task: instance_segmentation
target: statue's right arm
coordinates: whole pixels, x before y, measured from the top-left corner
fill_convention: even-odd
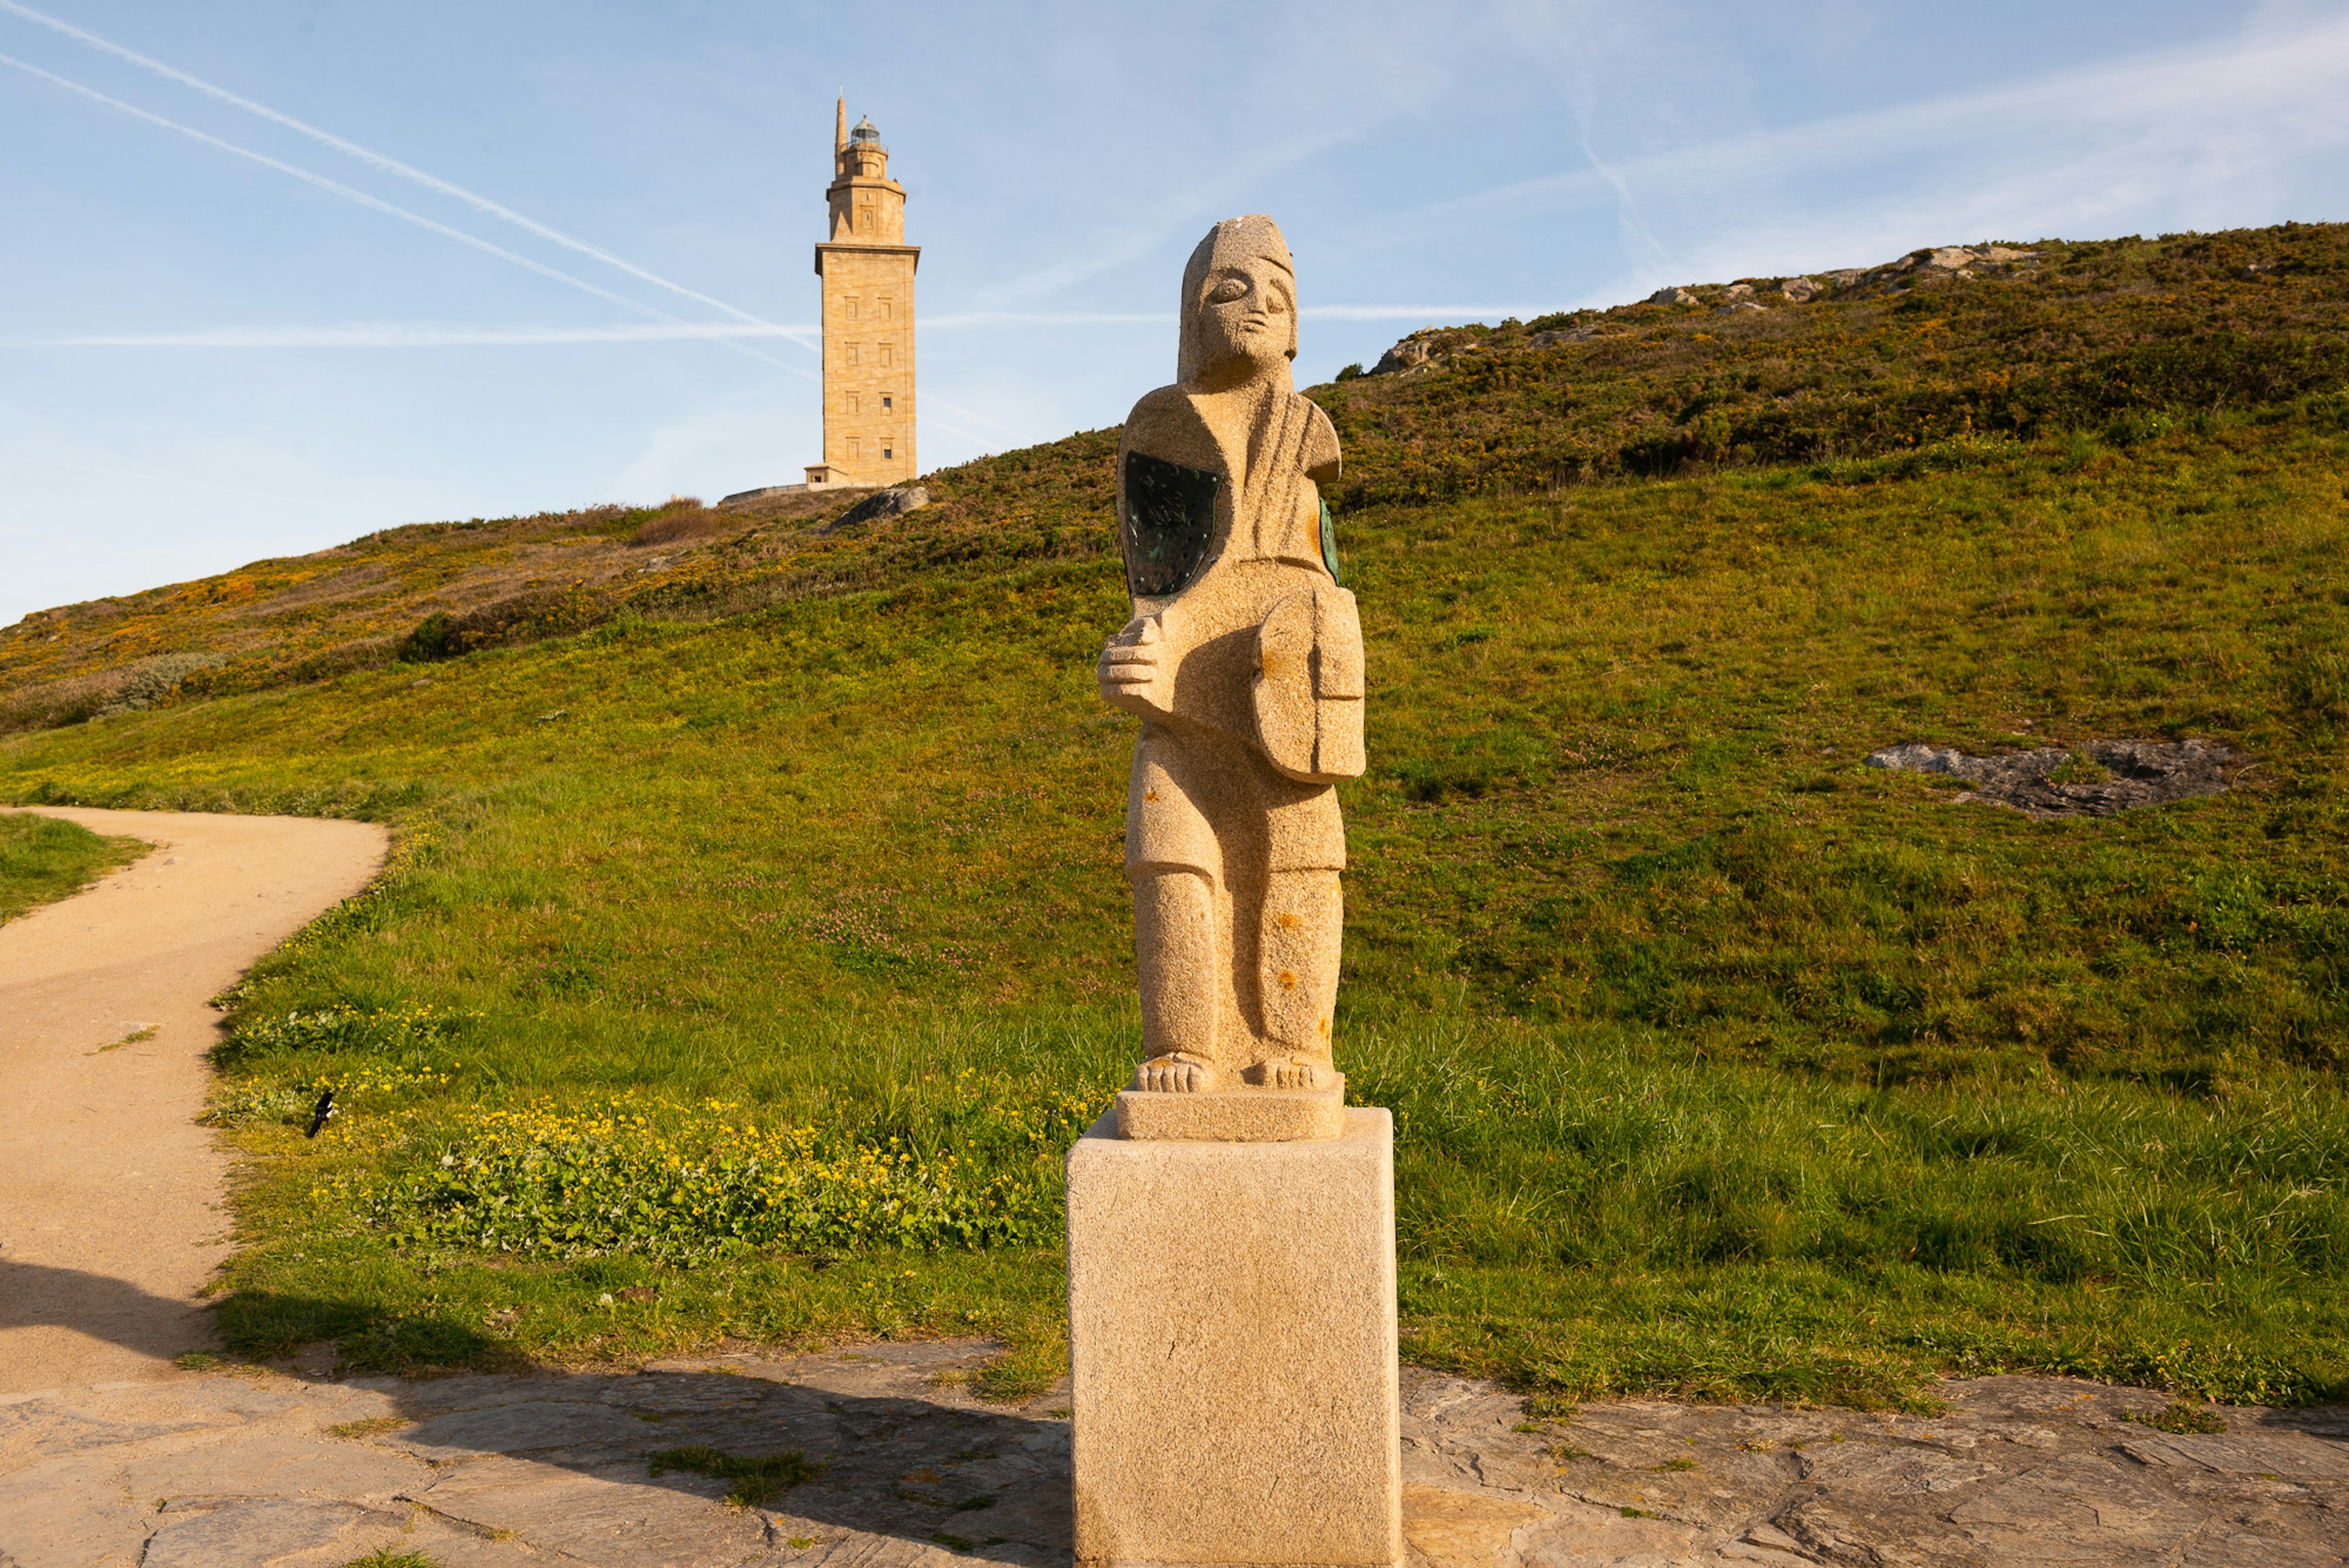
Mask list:
[[[1104,701],[1146,718],[1164,719],[1172,716],[1174,672],[1187,649],[1177,634],[1182,617],[1164,614],[1133,617],[1105,646],[1097,664],[1097,678]],[[1124,484],[1127,455],[1135,452],[1192,466],[1213,467],[1215,457],[1211,441],[1203,445],[1204,431],[1186,396],[1175,386],[1156,389],[1139,400],[1126,420],[1117,456],[1117,522],[1123,548],[1125,510]]]

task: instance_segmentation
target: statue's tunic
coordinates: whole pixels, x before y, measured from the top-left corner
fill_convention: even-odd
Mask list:
[[[1243,857],[1257,871],[1342,870],[1346,863],[1342,819],[1332,784],[1284,776],[1257,742],[1248,695],[1257,675],[1257,628],[1286,597],[1339,592],[1314,472],[1335,472],[1340,449],[1327,414],[1311,400],[1284,389],[1241,431],[1219,430],[1237,410],[1213,408],[1216,400],[1171,387],[1152,393],[1136,407],[1120,452],[1120,517],[1137,616],[1160,615],[1183,652],[1176,669],[1172,719],[1145,722],[1133,758],[1127,814],[1126,858],[1129,877],[1153,867],[1196,869],[1224,883],[1226,860]],[[1201,534],[1203,548],[1185,549],[1185,534]]]

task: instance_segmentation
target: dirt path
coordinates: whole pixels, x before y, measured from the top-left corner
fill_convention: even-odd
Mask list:
[[[218,1041],[217,1016],[206,1004],[261,955],[368,880],[381,865],[388,836],[375,825],[304,818],[36,808],[108,836],[124,835],[154,843],[156,851],[73,897],[0,927],[0,1395],[167,1374],[171,1356],[210,1343],[211,1327],[196,1296],[225,1252],[225,1159],[197,1120],[207,1089],[204,1053]]]

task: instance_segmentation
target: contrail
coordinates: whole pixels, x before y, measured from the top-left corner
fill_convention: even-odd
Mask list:
[[[385,171],[461,202],[554,244],[589,256],[633,276],[748,322],[771,326],[752,314],[650,272],[605,250],[532,219],[486,197],[274,109],[12,0],[0,0],[0,11],[20,17],[283,127]]]
[[[666,312],[604,288],[508,249],[321,175],[181,124],[2,53],[0,62],[82,97],[181,135],[274,170],[363,206],[402,220],[584,292],[678,327],[691,325]],[[812,372],[771,358],[730,339],[715,339],[736,350],[777,369],[812,379]]]
[[[712,323],[650,323],[583,327],[482,327],[377,322],[319,327],[231,327],[162,332],[88,333],[42,337],[0,339],[0,347],[21,348],[278,348],[308,349],[527,347],[688,341],[715,341],[792,336],[812,329],[726,321]]]

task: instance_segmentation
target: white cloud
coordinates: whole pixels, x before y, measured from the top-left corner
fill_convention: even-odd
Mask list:
[[[1554,216],[1603,205],[1630,191],[1678,202],[1692,191],[1736,187],[1770,196],[1754,221],[1722,222],[1720,213],[1667,244],[1630,248],[1631,275],[1609,286],[1626,293],[1680,278],[1661,274],[1655,254],[1674,254],[1693,275],[1707,267],[1749,272],[1871,261],[1930,241],[2095,233],[2143,213],[2210,211],[2214,223],[2236,220],[2264,182],[2281,194],[2294,161],[2339,156],[2349,144],[2349,20],[2335,11],[2321,23],[2285,34],[2263,26],[2221,43],[2127,57],[2007,86],[1784,128],[1729,136],[1511,183],[1422,207],[1358,232],[1358,244],[1403,244],[1441,230]]]
[[[159,332],[92,333],[0,339],[0,347],[28,348],[88,348],[309,349],[542,347],[781,337],[804,343],[820,332],[815,325],[724,322],[634,323],[585,327],[491,327],[430,323],[373,322],[318,327],[231,327]],[[1071,328],[1097,326],[1172,326],[1176,317],[1171,312],[962,312],[918,318],[924,331],[1031,327]],[[1372,321],[1405,319],[1450,320],[1537,313],[1542,306],[1371,304],[1304,306],[1299,315],[1308,319]]]
[[[719,494],[767,485],[795,483],[803,477],[798,467],[822,458],[820,431],[797,409],[760,399],[744,399],[697,410],[650,431],[637,455],[615,475],[610,493],[632,502],[654,501],[711,485],[712,474],[732,476],[715,487]],[[719,494],[704,494],[704,500],[717,501]]]

